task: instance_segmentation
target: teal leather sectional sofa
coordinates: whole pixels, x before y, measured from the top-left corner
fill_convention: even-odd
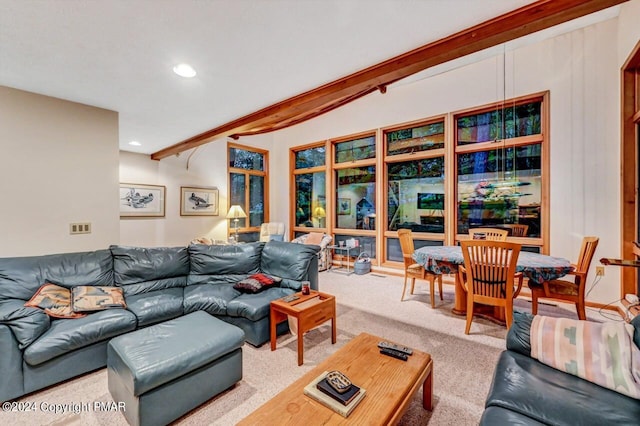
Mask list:
[[[507,335],[506,342],[507,349],[501,355],[496,366],[492,383],[480,422],[480,426],[509,425],[551,425],[558,426],[591,425],[595,426],[608,425],[640,425],[640,401],[583,379],[548,366],[531,357],[530,329],[533,317],[530,313],[515,311],[513,323]],[[634,327],[633,341],[636,346],[640,347],[640,315],[631,322]],[[629,366],[618,366],[618,368],[629,368]]]
[[[243,330],[247,342],[258,347],[269,340],[269,305],[271,301],[299,290],[303,279],[311,282],[311,288],[318,289],[317,246],[271,241],[226,246],[192,245],[187,247],[151,248],[113,246],[108,249],[86,252],[0,259],[0,390],[0,401],[7,401],[87,372],[105,367],[107,358],[107,346],[110,339],[137,329],[169,320],[197,311],[204,311]],[[98,311],[77,319],[52,319],[41,309],[23,306],[45,282],[71,288],[78,285],[116,286],[123,287],[127,308]],[[283,279],[278,285],[254,294],[242,293],[232,287],[237,282],[259,271]],[[278,333],[284,333],[289,328],[285,322],[278,325]]]

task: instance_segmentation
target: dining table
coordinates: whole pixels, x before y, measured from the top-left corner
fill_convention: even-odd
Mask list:
[[[426,246],[416,249],[411,257],[428,271],[437,274],[455,274],[455,299],[452,313],[459,315],[466,315],[466,291],[458,276],[458,266],[464,264],[464,260],[461,247],[458,245],[446,246]],[[520,272],[528,279],[528,285],[542,285],[545,281],[557,279],[573,271],[574,267],[568,259],[527,251],[520,251],[515,271]],[[479,315],[500,323],[504,323],[504,310],[500,308],[495,308],[488,314]]]

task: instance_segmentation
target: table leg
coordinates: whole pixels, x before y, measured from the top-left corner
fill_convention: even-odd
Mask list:
[[[335,344],[337,340],[336,324],[336,320],[335,311],[334,313],[331,320],[332,334],[332,344]]]
[[[300,319],[299,318],[297,319],[298,325],[297,347],[298,353],[298,364],[299,366],[303,364],[303,332]]]
[[[433,408],[433,369],[431,365],[430,371],[427,376],[423,384],[423,408],[432,412]]]
[[[271,351],[274,351],[276,348],[276,315],[275,311],[272,307],[270,310],[270,341]]]
[[[451,312],[457,315],[465,315],[466,311],[467,297],[465,289],[460,281],[459,275],[456,271],[455,276],[455,295],[454,306]]]

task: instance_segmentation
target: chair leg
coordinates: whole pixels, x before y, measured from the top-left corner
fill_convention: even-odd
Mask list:
[[[505,308],[505,312],[506,326],[508,332],[513,322],[513,301],[511,300],[512,301],[507,301]]]
[[[469,334],[472,321],[473,317],[473,309],[474,305],[473,300],[473,296],[471,292],[467,292],[467,302],[466,323],[465,334]]]
[[[414,278],[412,278],[411,283],[411,290],[410,294],[414,295],[412,294],[414,294],[415,281],[417,280]]]
[[[430,277],[432,278],[429,280],[430,286],[430,299],[432,308],[435,308],[435,283],[436,277],[435,275]]]
[[[443,301],[443,291],[442,276],[443,275],[439,274],[437,275],[439,288],[440,300]]]
[[[406,290],[407,282],[407,276],[405,275],[403,287],[401,295],[401,301],[405,300],[404,299],[405,294]]]
[[[575,303],[577,311],[578,316],[580,320],[586,320],[586,314],[584,301],[579,301]]]

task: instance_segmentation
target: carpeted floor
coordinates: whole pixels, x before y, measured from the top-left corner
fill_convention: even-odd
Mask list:
[[[338,302],[338,342],[333,346],[330,342],[330,326],[326,324],[305,334],[305,364],[298,368],[296,338],[288,334],[279,337],[277,351],[271,352],[268,343],[259,348],[245,344],[243,356],[243,380],[228,390],[177,421],[181,425],[232,425],[257,408],[304,373],[308,371],[360,332],[367,332],[430,353],[434,361],[434,384],[435,404],[433,412],[423,410],[420,402],[421,394],[416,395],[401,424],[406,425],[424,424],[441,425],[476,425],[480,417],[497,357],[504,347],[505,328],[484,320],[474,320],[470,336],[464,335],[464,317],[452,315],[453,287],[445,285],[444,301],[438,301],[436,309],[431,308],[426,284],[417,285],[415,294],[407,296],[404,302],[400,301],[402,278],[375,274],[345,276],[332,272],[322,272],[320,276],[321,290],[336,295]],[[118,412],[102,411],[94,408],[94,402],[112,402],[107,386],[106,370],[102,369],[22,398],[18,401],[30,403],[39,410],[27,413],[2,413],[0,419],[4,425],[127,425],[124,417]],[[543,306],[540,307],[540,314],[576,317],[570,306]],[[66,412],[55,413],[42,411],[43,404],[54,407],[58,404],[67,408]],[[518,300],[516,309],[530,311],[530,304],[524,300]],[[590,319],[604,321],[597,311],[588,311]],[[86,403],[90,408],[77,413],[70,411],[81,406]]]

